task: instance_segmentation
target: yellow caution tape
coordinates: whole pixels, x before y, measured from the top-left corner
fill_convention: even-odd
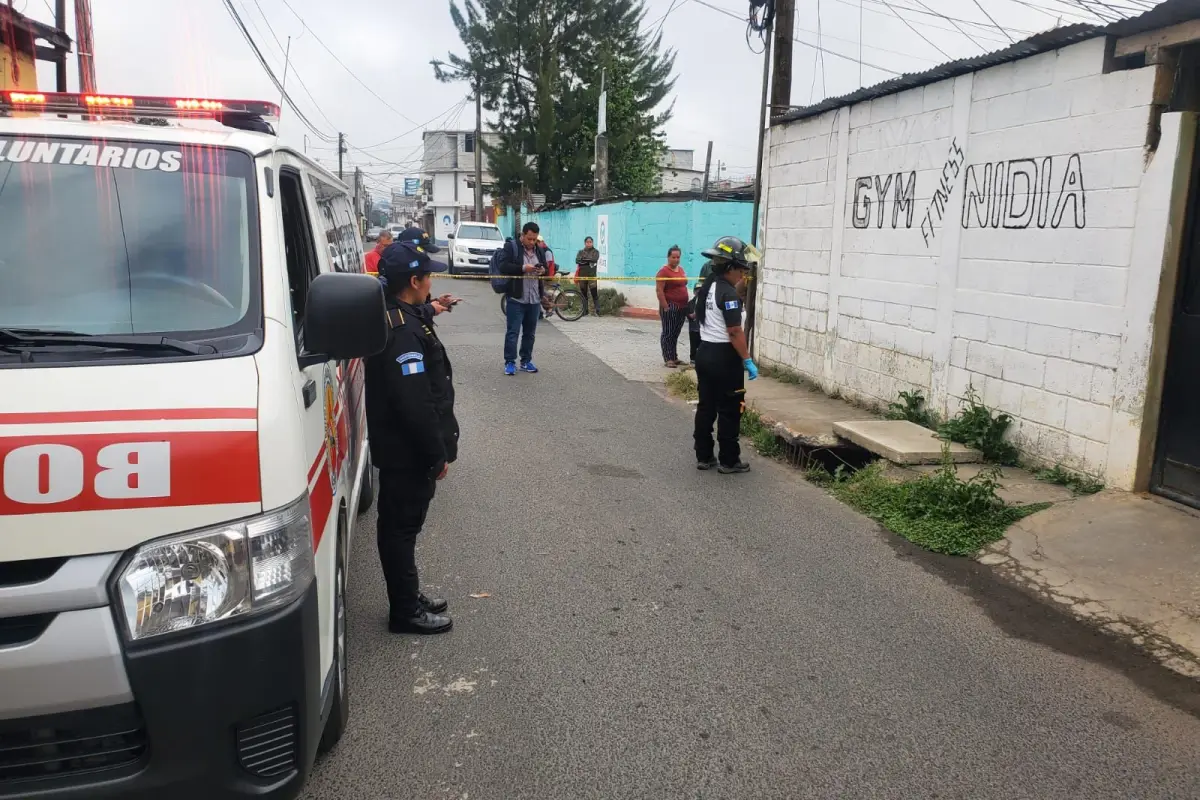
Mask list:
[[[685,282],[694,280],[700,282],[699,278],[689,278],[620,276],[575,277],[571,276],[542,276],[522,275],[520,279],[534,279],[544,281],[568,283],[594,281],[645,282]],[[452,275],[448,273],[437,273],[435,277],[462,280],[490,280],[494,278],[511,279],[518,277],[505,275],[495,276],[489,274],[469,275]],[[748,275],[744,278],[749,281],[754,279]]]

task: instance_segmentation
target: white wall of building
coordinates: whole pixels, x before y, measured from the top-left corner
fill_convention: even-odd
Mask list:
[[[902,390],[921,390],[936,411],[953,414],[971,386],[989,407],[1013,415],[1012,438],[1029,458],[1088,471],[1119,487],[1130,488],[1134,480],[1156,295],[1168,232],[1169,205],[1180,144],[1180,115],[1164,115],[1162,140],[1152,155],[1145,150],[1154,67],[1102,74],[1105,42],[1100,38],[772,128],[769,152],[764,263],[756,344],[760,358],[796,369],[820,382],[825,389],[878,405],[895,400]]]
[[[664,167],[661,171],[661,192],[670,193],[685,191],[699,191],[702,187],[704,174],[702,170],[698,170]]]

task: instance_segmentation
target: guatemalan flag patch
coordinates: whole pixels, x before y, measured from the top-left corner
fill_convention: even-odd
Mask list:
[[[424,354],[414,351],[399,355],[396,360],[400,364],[402,375],[413,375],[425,372],[425,366],[423,362]]]
[[[739,307],[739,300],[732,300],[724,303],[724,310],[737,310]]]

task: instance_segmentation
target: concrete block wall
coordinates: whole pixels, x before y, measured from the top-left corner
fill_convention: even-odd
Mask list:
[[[971,388],[992,408],[1014,416],[1013,439],[1030,459],[1085,470],[1119,486],[1131,486],[1137,453],[1126,428],[1140,420],[1139,392],[1145,388],[1154,292],[1137,292],[1138,281],[1157,285],[1167,233],[1166,207],[1177,150],[1177,121],[1164,117],[1162,141],[1154,154],[1145,151],[1154,68],[1103,73],[1104,39],[1097,39],[772,128],[770,144],[765,242],[767,255],[761,282],[758,357],[795,369],[837,392],[875,405],[893,401],[901,390],[920,390],[937,412],[954,414]],[[1123,444],[1109,452],[1119,429]]]

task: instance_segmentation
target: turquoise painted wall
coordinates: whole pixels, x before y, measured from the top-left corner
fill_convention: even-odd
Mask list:
[[[557,261],[572,270],[574,253],[582,247],[585,236],[597,237],[597,216],[608,215],[609,229],[608,277],[653,277],[665,262],[668,248],[677,244],[683,251],[682,263],[690,277],[697,277],[706,259],[699,254],[722,236],[734,235],[750,241],[752,206],[751,202],[707,202],[692,200],[683,202],[624,201],[583,208],[523,214],[522,221],[536,221],[541,228],[543,238],[554,249]],[[506,217],[499,224],[507,232],[510,218]],[[648,286],[645,282],[630,282]]]

